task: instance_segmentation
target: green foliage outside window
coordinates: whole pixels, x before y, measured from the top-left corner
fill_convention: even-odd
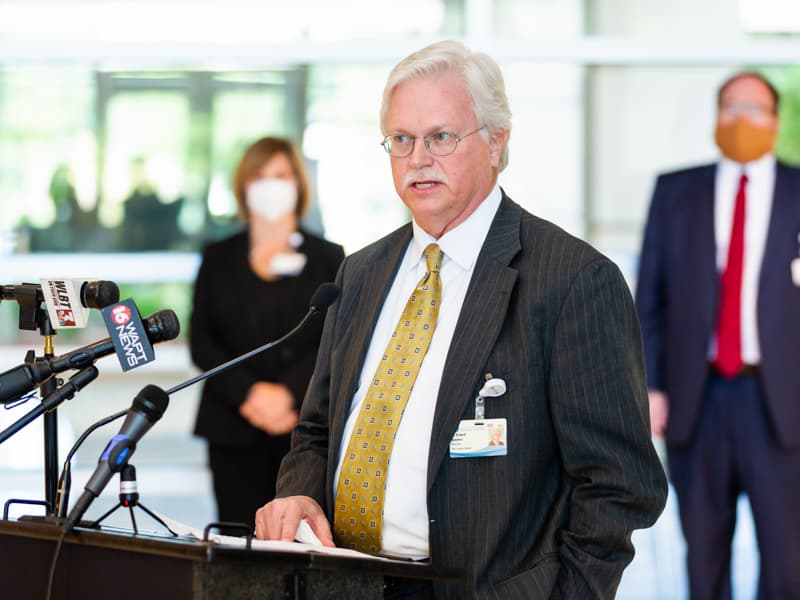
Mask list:
[[[780,128],[777,143],[776,153],[783,160],[791,164],[800,165],[800,66],[783,66],[759,69],[778,90],[780,97],[779,115],[780,121]]]

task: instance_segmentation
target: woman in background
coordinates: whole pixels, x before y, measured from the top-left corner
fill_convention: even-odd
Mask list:
[[[286,334],[307,313],[311,296],[321,283],[333,280],[344,255],[343,248],[299,228],[299,220],[309,205],[310,193],[306,171],[298,151],[288,139],[265,137],[252,144],[245,152],[234,174],[233,187],[240,217],[247,226],[245,230],[205,248],[195,284],[190,339],[192,361],[205,371]],[[208,441],[208,454],[219,520],[246,523],[253,529],[255,511],[274,497],[277,470],[290,445],[290,434],[298,419],[298,411],[313,370],[324,320],[317,315],[301,332],[283,343],[205,381],[194,432]]]

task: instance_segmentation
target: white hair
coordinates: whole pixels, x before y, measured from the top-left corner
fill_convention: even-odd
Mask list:
[[[432,44],[411,54],[396,65],[389,75],[384,90],[380,115],[381,132],[387,136],[386,119],[392,94],[395,88],[401,84],[417,78],[451,72],[462,77],[473,102],[474,113],[480,125],[484,125],[489,131],[504,130],[511,134],[511,113],[505,91],[505,85],[502,73],[496,62],[486,54],[473,52],[459,42],[448,40]],[[508,137],[499,158],[499,170],[502,171],[508,163]],[[490,133],[484,129],[479,133],[487,140]]]

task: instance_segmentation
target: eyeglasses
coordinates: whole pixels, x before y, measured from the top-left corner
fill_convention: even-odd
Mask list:
[[[486,127],[484,125],[459,137],[453,133],[448,131],[439,131],[427,136],[420,136],[416,137],[404,134],[399,134],[386,136],[381,143],[386,152],[393,157],[404,157],[409,155],[413,150],[416,139],[423,139],[426,150],[431,154],[437,156],[445,156],[453,153],[456,149],[459,142]]]
[[[757,120],[762,118],[766,115],[774,112],[773,108],[766,105],[746,102],[723,102],[719,108],[719,112],[725,116],[734,118],[740,116],[744,116],[752,120]]]

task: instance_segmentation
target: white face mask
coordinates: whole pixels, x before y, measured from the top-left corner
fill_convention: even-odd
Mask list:
[[[246,202],[249,210],[269,221],[277,221],[295,210],[297,203],[298,190],[296,184],[288,180],[273,178],[263,178],[250,183],[247,189]]]

